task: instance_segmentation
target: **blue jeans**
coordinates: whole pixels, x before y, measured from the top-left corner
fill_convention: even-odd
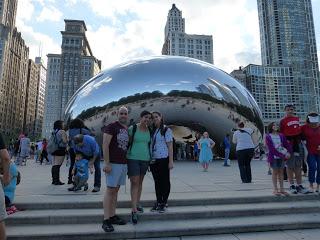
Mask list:
[[[320,184],[320,156],[317,154],[308,154],[307,161],[309,169],[309,182],[312,183],[317,182],[315,183]]]
[[[99,187],[100,189],[101,185],[101,170],[100,161],[100,157],[97,157],[94,162],[94,167],[95,171],[94,176],[94,187]]]
[[[229,153],[230,155],[230,149],[229,148],[225,148],[225,156],[224,165],[228,165]]]

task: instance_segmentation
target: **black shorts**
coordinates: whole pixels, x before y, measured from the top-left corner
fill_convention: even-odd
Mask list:
[[[65,156],[66,154],[66,148],[61,148],[57,150],[52,153],[53,156]]]
[[[144,176],[146,173],[148,169],[149,165],[149,161],[137,160],[132,160],[128,159],[128,164],[127,162],[128,168],[128,175],[129,177],[134,176]]]

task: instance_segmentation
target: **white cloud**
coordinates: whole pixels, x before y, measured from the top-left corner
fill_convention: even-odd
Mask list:
[[[36,31],[33,26],[29,25],[28,21],[32,20],[34,13],[35,8],[35,4],[46,1],[48,2],[52,2],[55,0],[24,0],[19,2],[17,11],[17,15],[16,24],[17,28],[22,34],[23,39],[24,39],[26,44],[29,48],[29,59],[33,59],[41,54],[46,63],[46,53],[60,53],[60,45],[54,41],[51,37],[45,34]]]
[[[36,3],[38,3],[42,6],[43,6],[49,3],[50,4],[54,3],[57,1],[55,0],[32,0]]]
[[[23,39],[25,40],[26,44],[29,48],[29,58],[34,60],[34,58],[40,55],[42,55],[44,61],[46,64],[46,55],[49,53],[60,53],[60,45],[58,44],[49,36],[39,32],[36,32],[33,28],[33,27],[26,25],[25,24],[21,19],[17,19],[17,27],[20,32],[22,28],[23,29],[22,34]]]
[[[108,26],[108,31],[104,32],[106,28],[101,27],[95,32],[90,31],[89,36],[90,42],[95,54],[101,59],[104,67],[108,67],[129,58],[144,55],[160,55],[162,46],[164,39],[164,28],[166,21],[168,12],[171,7],[172,2],[168,0],[157,1],[137,0],[124,1],[110,0],[106,0],[102,2],[99,0],[84,0],[90,6],[93,12],[99,16],[111,19],[113,22],[113,26]],[[246,4],[251,0],[240,0],[236,1],[232,0],[202,0],[200,5],[198,0],[189,0],[188,2],[181,0],[176,0],[176,6],[182,11],[183,16],[186,20],[186,32],[190,34],[200,34],[213,35],[214,53],[214,57],[215,65],[227,71],[231,71],[241,65],[246,65],[249,63],[260,63],[260,50],[259,31],[257,10],[247,10]],[[122,19],[128,17],[128,13],[139,18],[126,24],[123,32],[117,31],[118,23],[118,18]]]
[[[62,12],[65,12],[62,6],[71,6],[76,10],[79,3],[88,6],[86,11],[82,15],[100,17],[100,22],[87,21],[88,31],[87,35],[93,52],[97,58],[101,59],[104,67],[109,67],[126,60],[136,57],[154,55],[160,55],[164,38],[164,29],[168,12],[172,4],[172,0],[64,0],[64,5],[60,4],[62,0],[21,0],[18,5],[20,10],[17,17],[21,20],[31,20],[34,13],[34,4],[38,4],[43,7],[37,21],[62,21]],[[258,15],[256,1],[250,0],[201,0],[201,4],[196,0],[175,0],[176,6],[181,10],[186,21],[186,32],[190,34],[202,34],[213,35],[214,62],[217,67],[229,72],[241,65],[244,66],[250,63],[260,63],[260,45]],[[44,46],[50,46],[52,50],[43,52],[60,52],[60,41],[56,43],[48,36],[41,38]],[[314,10],[319,9],[320,4],[313,0]],[[19,28],[26,34],[32,35],[24,29]],[[315,24],[319,22],[314,14]],[[53,29],[57,32],[63,29]],[[36,29],[35,25],[28,24]],[[32,34],[37,34],[34,30]]]
[[[21,19],[28,21],[32,19],[34,12],[34,6],[32,2],[32,0],[23,0],[18,2],[17,15],[18,18]]]
[[[62,12],[55,7],[53,6],[44,6],[40,14],[37,18],[37,20],[38,22],[49,21],[57,22],[61,20],[63,15]]]
[[[79,1],[80,0],[66,0],[67,6],[75,6]]]

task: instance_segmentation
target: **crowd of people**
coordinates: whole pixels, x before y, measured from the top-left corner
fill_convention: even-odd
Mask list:
[[[307,115],[305,122],[301,127],[299,117],[294,114],[295,109],[293,105],[287,105],[285,108],[286,115],[279,123],[273,122],[269,124],[266,136],[266,144],[268,151],[268,162],[273,171],[272,175],[274,192],[275,195],[288,195],[288,193],[284,191],[283,182],[286,176],[290,186],[289,191],[293,194],[302,193],[319,192],[320,178],[320,159],[319,155],[320,151],[320,139],[319,114],[314,112]],[[302,184],[302,172],[306,172],[308,168],[309,189],[304,187]],[[307,156],[307,164],[304,163],[305,156]]]
[[[161,113],[157,112],[141,111],[139,123],[132,123],[128,128],[128,109],[124,106],[118,110],[118,120],[102,128],[103,136],[102,150],[99,146],[94,136],[84,124],[81,119],[74,119],[67,128],[61,120],[55,122],[51,137],[33,144],[26,134],[21,134],[17,140],[9,145],[10,155],[16,160],[12,162],[3,140],[0,134],[0,157],[2,161],[0,170],[4,191],[0,189],[0,204],[10,208],[13,204],[15,188],[19,181],[19,174],[16,165],[24,165],[32,153],[36,161],[42,164],[44,159],[51,164],[52,185],[64,185],[60,178],[60,169],[67,155],[70,157],[70,165],[68,175],[68,183],[73,185],[67,189],[71,191],[88,190],[88,184],[89,174],[94,174],[94,184],[92,192],[99,192],[101,187],[101,175],[100,160],[104,159],[103,171],[106,175],[106,189],[103,202],[104,216],[102,227],[105,232],[114,231],[113,224],[123,225],[127,222],[116,215],[117,198],[120,186],[125,185],[127,175],[130,180],[131,210],[131,223],[138,224],[140,214],[144,213],[144,209],[140,201],[143,188],[144,178],[149,168],[153,176],[156,196],[154,205],[150,211],[164,213],[168,207],[168,200],[171,188],[170,179],[170,171],[173,167],[174,153],[174,140],[172,130],[164,124],[164,119]],[[265,138],[265,144],[267,151],[267,161],[272,172],[273,194],[277,196],[284,195],[288,197],[289,193],[285,191],[284,182],[286,176],[290,185],[289,190],[292,194],[302,193],[319,192],[320,180],[320,133],[319,116],[316,112],[308,114],[305,123],[301,127],[300,120],[294,113],[294,105],[287,105],[285,109],[286,115],[279,123],[273,122],[269,124]],[[252,183],[251,163],[256,145],[253,139],[253,130],[245,126],[244,122],[238,121],[238,128],[234,130],[232,140],[227,132],[220,146],[224,151],[224,159],[223,166],[230,166],[229,158],[231,147],[231,142],[235,143],[240,176],[243,183]],[[209,164],[213,159],[213,149],[216,144],[210,137],[208,131],[197,136],[193,148],[194,159],[199,161],[204,171],[208,171]],[[302,184],[302,171],[306,171],[308,168],[309,188],[305,188]],[[7,213],[0,206],[0,232],[4,232],[3,220]],[[303,164],[306,155],[307,164]],[[52,155],[52,159],[47,157]]]

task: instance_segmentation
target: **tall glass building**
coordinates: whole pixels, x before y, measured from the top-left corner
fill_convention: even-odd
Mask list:
[[[255,98],[262,112],[265,126],[266,126],[271,122],[278,122],[283,115],[283,104],[295,102],[295,97],[292,93],[295,87],[293,82],[292,67],[279,67],[265,66],[250,64],[241,70],[246,74],[246,80],[245,84]]]
[[[291,69],[292,73],[292,79],[290,83],[290,94],[285,94],[279,97],[274,103],[274,108],[281,111],[286,103],[290,102],[294,104],[299,115],[304,118],[307,113],[311,111],[319,111],[319,70],[316,43],[312,9],[311,0],[257,0],[258,4],[261,45],[262,65],[272,67],[286,67]]]

